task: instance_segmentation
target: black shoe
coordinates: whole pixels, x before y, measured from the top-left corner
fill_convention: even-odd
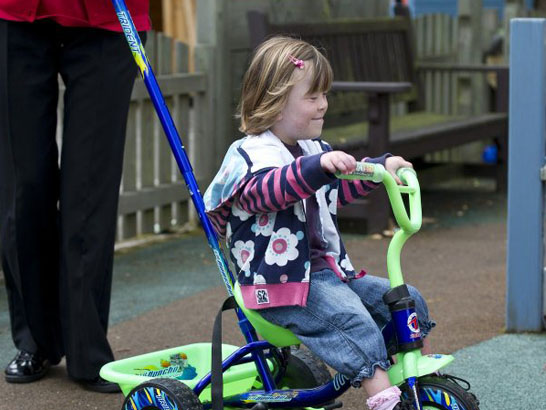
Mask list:
[[[85,389],[96,392],[105,393],[115,393],[122,392],[118,384],[110,382],[106,380],[99,376],[91,380],[85,380],[79,381]]]
[[[29,383],[40,379],[45,376],[50,367],[49,361],[41,356],[37,353],[31,353],[24,351],[19,351],[11,362],[9,363],[5,369],[5,380],[9,383]]]

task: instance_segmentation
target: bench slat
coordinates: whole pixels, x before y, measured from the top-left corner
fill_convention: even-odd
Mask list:
[[[405,156],[409,159],[418,157],[433,151],[454,147],[463,144],[488,138],[500,137],[507,134],[507,113],[493,113],[472,117],[456,117],[438,114],[420,112],[408,114],[402,117],[393,117],[390,123],[391,130],[391,137],[389,141],[390,150],[393,154]],[[323,137],[333,148],[350,152],[358,157],[368,156],[368,124],[363,122],[357,125],[353,124],[346,126],[336,127],[324,130]]]

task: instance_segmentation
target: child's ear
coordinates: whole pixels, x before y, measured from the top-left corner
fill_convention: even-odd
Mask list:
[[[278,122],[282,120],[283,118],[283,117],[282,113],[279,113],[276,118],[275,121],[276,122]]]

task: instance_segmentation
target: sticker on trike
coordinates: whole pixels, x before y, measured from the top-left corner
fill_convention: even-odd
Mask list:
[[[184,352],[169,355],[169,360],[163,359],[159,359],[157,364],[152,364],[134,369],[137,375],[149,377],[162,377],[171,378],[179,380],[193,380],[197,375],[196,369],[188,363],[188,358]]]
[[[417,314],[414,312],[408,317],[407,321],[407,325],[408,329],[413,333],[409,336],[412,338],[419,338],[420,336],[420,330],[418,322]]]
[[[254,393],[250,392],[246,395],[241,396],[244,397],[242,401],[246,403],[263,402],[289,402],[294,398],[298,396],[298,393],[294,391],[289,391],[285,392],[276,392],[271,394],[263,393]]]

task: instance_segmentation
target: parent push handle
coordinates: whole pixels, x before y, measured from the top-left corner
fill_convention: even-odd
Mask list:
[[[341,179],[356,180],[365,180],[384,184],[390,200],[394,215],[398,225],[401,229],[409,234],[413,234],[420,229],[422,221],[422,216],[420,192],[419,185],[415,171],[410,168],[402,168],[397,171],[397,175],[405,185],[398,185],[393,176],[380,164],[357,162],[356,170],[352,173],[348,174],[343,174],[337,171],[336,176]],[[402,194],[407,194],[409,198],[409,216],[402,198]]]
[[[164,99],[152,69],[146,56],[145,51],[124,0],[111,0],[129,46],[143,79],[155,109],[166,135],[179,168],[185,181],[210,246],[215,256],[216,262],[229,295],[233,295],[232,288],[234,278],[228,266],[227,261],[220,247],[217,236],[210,221],[205,212],[205,206],[189,160],[177,130]]]

